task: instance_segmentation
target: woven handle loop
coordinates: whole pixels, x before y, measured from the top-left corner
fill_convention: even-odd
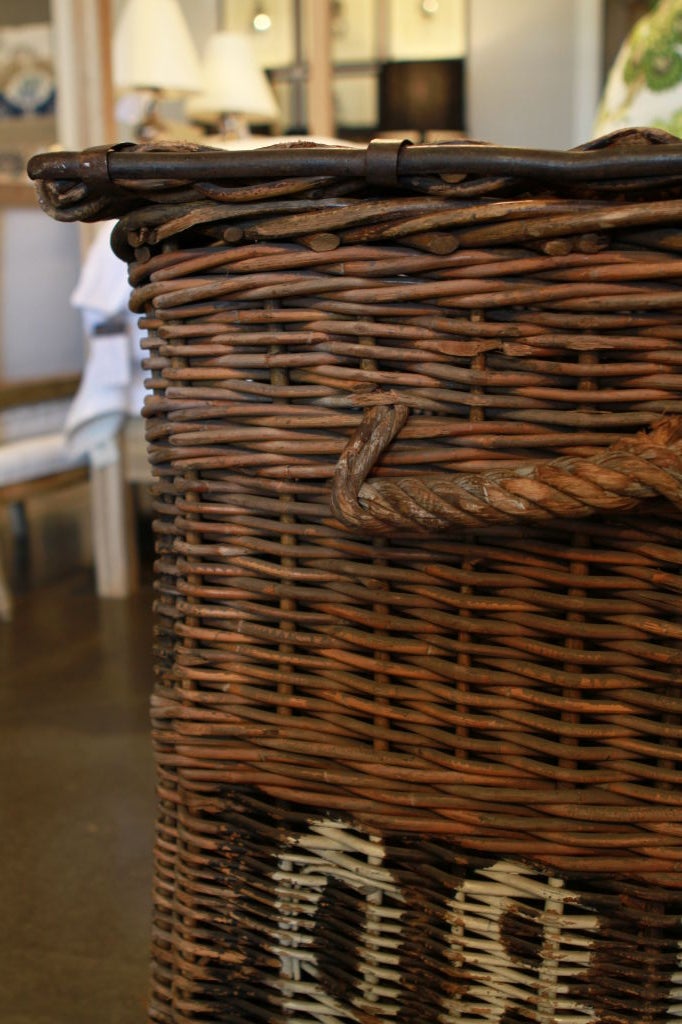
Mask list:
[[[331,507],[334,516],[347,527],[377,534],[416,528],[420,531],[441,531],[455,526],[473,529],[517,522],[540,522],[560,518],[583,518],[599,512],[622,512],[633,508],[643,499],[661,495],[682,508],[682,416],[670,416],[659,421],[650,431],[624,438],[592,457],[560,457],[544,463],[480,473],[436,474],[398,478],[382,477],[367,479],[378,460],[399,432],[410,414],[405,404],[367,408],[358,429],[339,459],[332,488]]]

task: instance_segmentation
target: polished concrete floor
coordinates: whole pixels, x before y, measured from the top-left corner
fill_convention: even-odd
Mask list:
[[[0,1024],[142,1024],[146,1017],[154,808],[153,770],[148,721],[148,702],[151,685],[151,589],[147,581],[135,597],[125,601],[97,601],[90,569],[71,564],[42,574],[34,568],[20,574],[14,622],[0,625]],[[52,550],[61,550],[55,534]]]

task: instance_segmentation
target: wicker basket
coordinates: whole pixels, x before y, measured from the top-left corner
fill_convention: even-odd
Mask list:
[[[118,218],[112,245],[130,265],[133,304],[148,332],[147,438],[156,480],[158,674],[152,706],[159,800],[151,1020],[164,1023],[478,1024],[659,1024],[682,1015],[682,575],[682,144],[661,132],[622,132],[565,155],[467,144],[426,147],[375,143],[365,150],[298,146],[229,154],[197,148],[145,147],[46,155],[31,162],[44,206],[60,220]]]

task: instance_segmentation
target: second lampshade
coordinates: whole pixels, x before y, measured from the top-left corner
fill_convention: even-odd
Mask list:
[[[209,38],[203,66],[203,89],[201,93],[190,98],[186,105],[187,117],[208,124],[219,124],[221,133],[234,137],[242,137],[249,134],[249,124],[269,124],[278,119],[278,108],[271,86],[263,69],[258,64],[249,38],[246,34],[227,32],[217,32]]]

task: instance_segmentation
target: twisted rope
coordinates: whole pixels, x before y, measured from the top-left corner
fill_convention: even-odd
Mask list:
[[[381,533],[397,530],[441,531],[455,526],[471,528],[508,524],[518,521],[539,522],[560,518],[584,518],[599,512],[622,512],[634,508],[641,500],[661,495],[682,508],[682,417],[669,417],[656,424],[651,431],[623,439],[591,458],[563,456],[543,464],[479,473],[444,474],[368,480],[368,475],[409,417],[409,407],[401,405],[369,407],[357,431],[340,458],[334,480],[330,506],[336,518],[350,529]]]

